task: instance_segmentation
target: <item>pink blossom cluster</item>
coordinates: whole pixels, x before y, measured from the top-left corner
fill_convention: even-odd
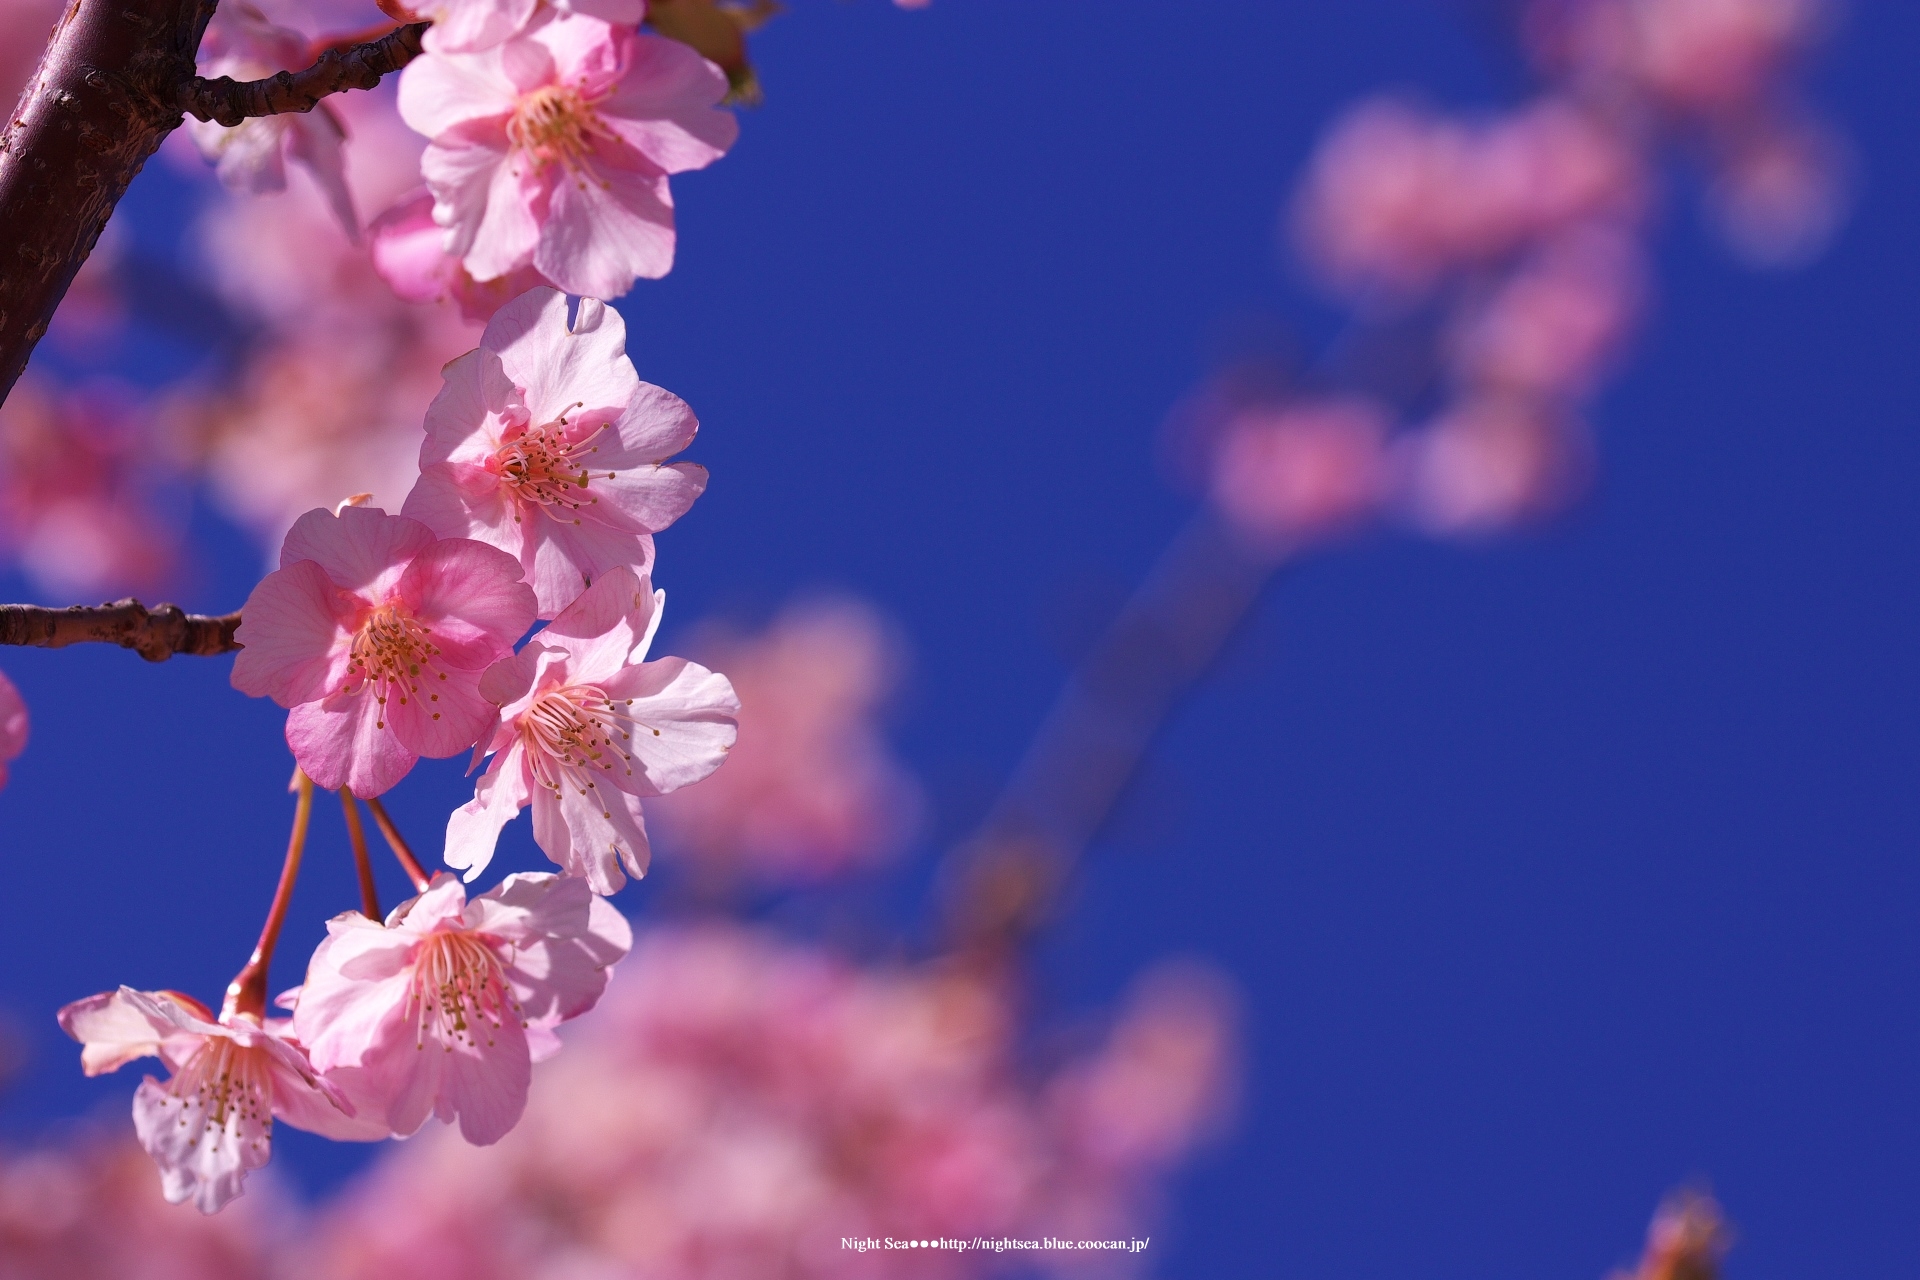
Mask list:
[[[0,1274],[12,1280],[266,1280],[272,1273],[273,1250],[290,1236],[294,1223],[293,1206],[272,1187],[215,1218],[183,1212],[166,1201],[154,1179],[151,1163],[128,1136],[111,1136],[88,1127],[31,1149],[0,1150]]]
[[[991,1255],[849,1254],[840,1237],[1134,1232],[1153,1210],[1157,1179],[1211,1130],[1228,1101],[1235,1059],[1231,1002],[1212,975],[1173,969],[1151,977],[1113,1023],[1102,1046],[1031,1084],[1018,1062],[1017,1023],[1009,993],[976,974],[943,966],[866,968],[741,927],[707,926],[652,929],[610,989],[593,1026],[535,1081],[527,1124],[483,1152],[428,1134],[392,1154],[334,1213],[306,1258],[310,1274],[343,1280],[397,1274],[477,1280],[642,1275],[664,1279],[736,1276],[973,1276],[991,1271]]]
[[[726,670],[742,705],[742,730],[725,767],[704,785],[675,792],[658,806],[664,850],[691,862],[698,876],[713,886],[744,879],[779,885],[811,882],[880,861],[898,852],[912,835],[922,803],[917,784],[889,749],[878,720],[904,666],[904,644],[874,607],[849,599],[820,599],[791,604],[756,635],[710,625],[686,640],[689,651],[712,667]]]
[[[500,1140],[524,1112],[532,1064],[559,1050],[553,1028],[591,1008],[632,938],[624,919],[600,898],[646,870],[649,849],[640,803],[712,774],[733,742],[738,703],[725,677],[679,658],[647,658],[665,596],[651,587],[655,533],[682,515],[706,485],[704,469],[667,460],[692,440],[698,424],[684,402],[636,377],[617,312],[539,287],[499,309],[475,349],[449,363],[426,420],[416,483],[399,515],[352,500],[301,515],[284,538],[279,563],[243,605],[232,684],[287,707],[286,739],[302,769],[295,782],[375,797],[397,784],[421,757],[495,756],[448,827],[445,859],[472,879],[488,865],[501,827],[530,805],[535,840],[565,874],[516,874],[476,898],[444,872],[381,921],[353,912],[334,918],[282,1020],[265,1016],[264,996],[238,978],[219,1014],[180,993],[123,988],[71,1004],[60,1015],[90,1075],[157,1055],[171,1076],[143,1083],[134,1101],[135,1131],[160,1168],[166,1198],[213,1212],[239,1194],[246,1174],[267,1161],[274,1119],[345,1141],[409,1136],[434,1116],[479,1145]],[[279,927],[273,914],[256,959],[264,966]],[[538,618],[549,625],[515,649]]]
[[[1367,323],[1385,320],[1430,331],[1436,390],[1410,414],[1367,390],[1293,394],[1225,406],[1214,429],[1212,493],[1217,509],[1257,552],[1273,554],[1392,516],[1436,535],[1492,532],[1559,507],[1583,479],[1589,455],[1583,411],[1639,323],[1648,295],[1646,235],[1668,146],[1702,154],[1710,176],[1709,211],[1737,253],[1764,264],[1805,260],[1835,231],[1846,202],[1840,150],[1794,92],[1794,71],[1823,24],[1817,0],[1534,0],[1523,15],[1528,46],[1548,85],[1532,102],[1478,119],[1446,115],[1404,99],[1374,99],[1351,110],[1322,140],[1294,197],[1290,229],[1309,271]]]

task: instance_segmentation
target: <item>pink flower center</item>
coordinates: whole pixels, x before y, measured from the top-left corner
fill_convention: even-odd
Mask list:
[[[519,729],[535,780],[557,794],[561,790],[566,769],[611,771],[622,767],[630,777],[633,757],[619,744],[630,742],[632,722],[625,712],[632,700],[617,705],[596,686],[578,685],[560,687],[538,697],[520,717]],[[582,795],[597,785],[589,779],[581,789]]]
[[[584,464],[585,456],[598,451],[592,441],[610,425],[605,423],[575,439],[569,437],[568,419],[564,415],[554,421],[529,428],[520,435],[500,445],[489,468],[495,472],[519,501],[540,506],[555,506],[576,512],[599,501],[586,492],[593,475]]]
[[[391,602],[373,608],[364,618],[351,644],[347,684],[372,684],[377,701],[383,706],[394,696],[402,706],[420,693],[419,679],[440,651],[430,640],[431,633],[400,602]],[[377,727],[385,728],[384,716],[377,721]],[[443,673],[435,673],[442,682],[448,677]],[[429,700],[437,702],[440,695],[433,693]],[[440,713],[433,712],[433,719],[440,719]]]
[[[264,1049],[243,1046],[225,1037],[209,1036],[166,1084],[166,1107],[178,1102],[183,1109],[179,1123],[186,1126],[196,1105],[201,1111],[202,1130],[195,1142],[218,1146],[227,1130],[257,1126],[254,1142],[264,1151],[269,1145],[272,1124],[270,1079]]]
[[[499,959],[484,937],[462,930],[440,930],[426,936],[415,956],[413,982],[409,997],[417,1018],[417,1048],[432,1038],[450,1051],[460,1042],[473,1049],[493,1042],[494,1034],[508,1017],[519,1018],[518,1006],[505,986]]]
[[[611,139],[613,135],[600,120],[591,103],[577,90],[559,84],[543,86],[520,99],[505,128],[510,145],[543,163],[556,162],[577,170],[597,139]]]

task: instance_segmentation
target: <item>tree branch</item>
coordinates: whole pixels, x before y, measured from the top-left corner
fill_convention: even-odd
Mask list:
[[[226,77],[210,80],[196,76],[182,86],[181,109],[199,119],[233,127],[250,118],[312,110],[322,98],[350,89],[371,90],[386,75],[403,68],[421,52],[421,42],[428,23],[407,24],[378,39],[347,48],[326,50],[312,66],[297,72],[283,71],[270,78],[242,83]]]
[[[131,598],[98,606],[74,606],[62,609],[25,605],[0,605],[0,644],[55,648],[86,642],[112,643],[136,651],[149,662],[163,661],[176,653],[207,657],[239,650],[234,637],[242,617],[238,612],[217,616],[188,614],[172,603],[150,609]]]

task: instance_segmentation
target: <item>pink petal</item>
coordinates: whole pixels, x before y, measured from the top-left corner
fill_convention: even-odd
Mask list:
[[[282,569],[305,559],[318,563],[335,586],[359,593],[371,600],[382,599],[408,561],[436,541],[433,532],[419,522],[372,507],[348,507],[335,514],[325,509],[314,509],[301,516],[289,530],[283,542],[280,561]]]
[[[476,673],[459,671],[441,672],[431,666],[424,668],[418,689],[407,692],[391,686],[385,710],[389,726],[408,750],[430,758],[446,758],[470,750],[486,736],[498,720],[498,707],[480,695]]]
[[[629,748],[634,766],[633,776],[619,775],[615,781],[641,795],[659,795],[704,779],[721,765],[736,739],[740,703],[726,677],[678,657],[635,665],[600,683],[610,699],[633,699],[633,705],[623,709],[636,725]]]
[[[251,696],[267,696],[285,708],[322,697],[345,677],[352,641],[340,615],[340,593],[319,563],[303,558],[267,575],[253,590],[244,605],[236,639],[243,647],[236,657],[230,679],[234,688]]]
[[[639,460],[658,463],[686,448],[693,441],[698,429],[698,421],[690,406],[679,397],[654,385],[642,382],[626,402],[626,409],[614,425],[622,448]]]
[[[157,1019],[139,1004],[128,1000],[121,990],[96,995],[65,1005],[56,1016],[62,1029],[82,1045],[82,1067],[88,1077],[110,1072],[139,1057],[158,1055],[161,1043],[180,1030],[168,1019]]]
[[[492,348],[480,347],[457,358],[442,368],[443,385],[426,412],[426,437],[419,457],[422,467],[448,461],[469,464],[483,464],[493,456],[508,429],[523,427],[530,419],[521,392]]]
[[[461,256],[462,263],[476,280],[485,281],[510,274],[532,264],[542,232],[549,177],[523,155],[506,159],[490,172],[484,195],[484,208],[470,245]],[[435,171],[423,165],[423,172],[431,185],[435,182]],[[430,160],[439,148],[430,148],[427,156]]]
[[[444,249],[445,232],[432,218],[433,197],[423,190],[381,213],[368,227],[368,245],[375,270],[401,300],[419,303],[435,302],[447,294],[449,269],[455,265]]]
[[[559,11],[593,17],[609,24],[628,26],[638,26],[644,17],[645,11],[643,0],[557,0],[552,6]]]
[[[570,683],[593,684],[612,677],[628,665],[631,655],[656,625],[655,614],[660,602],[646,580],[624,565],[602,574],[539,634],[538,642],[568,654],[567,678]]]
[[[612,471],[611,475],[596,474],[589,489],[601,502],[591,513],[604,523],[615,523],[607,518],[616,513],[633,526],[650,533],[663,531],[684,514],[707,487],[708,472],[698,464],[684,462],[664,465],[650,464]]]
[[[430,53],[453,53],[483,51],[500,44],[519,32],[531,18],[538,0],[440,0],[416,11],[433,20],[422,42]]]
[[[596,894],[612,894],[625,885],[628,871],[636,878],[643,876],[650,862],[650,847],[638,799],[614,787],[582,775],[563,779],[559,795],[544,787],[534,789],[531,800],[535,841],[548,857],[572,876],[580,877]]]
[[[531,788],[522,748],[516,743],[496,756],[490,768],[476,781],[475,798],[452,812],[446,830],[444,860],[447,865],[465,872],[463,879],[470,882],[487,868],[495,852],[499,833],[529,801]]]
[[[544,509],[528,513],[523,526],[527,540],[522,555],[542,616],[552,617],[578,597],[593,581],[619,567],[650,571],[655,554],[651,536],[614,528],[598,521],[565,522],[551,518]]]
[[[621,314],[592,297],[582,298],[570,329],[566,296],[554,289],[533,289],[496,312],[481,340],[484,349],[498,353],[504,376],[524,391],[531,422],[544,423],[560,418],[617,417],[642,385],[625,353],[626,330]]]
[[[315,1068],[324,1073],[339,1067],[360,1065],[394,1020],[404,1021],[404,1007],[411,984],[410,962],[418,935],[396,932],[357,913],[344,913],[328,923],[329,936],[320,943],[309,964],[307,979],[292,1018],[293,1032],[304,1045]]]
[[[723,156],[738,138],[738,120],[730,113],[716,108],[730,88],[723,72],[684,44],[664,37],[641,34],[634,43],[628,70],[615,93],[598,104],[605,125],[667,174],[702,168]]]
[[[497,172],[506,164],[509,146],[503,132],[478,139],[461,135],[450,135],[445,142],[429,146],[421,157],[421,174],[434,198],[433,220],[444,229],[443,250],[454,259],[464,259],[479,235],[487,214],[488,200]]]
[[[478,55],[452,57],[428,52],[414,59],[400,76],[397,103],[400,115],[410,129],[433,140],[462,126],[506,117],[514,108],[520,90],[501,50],[492,50]]]
[[[597,97],[625,72],[630,64],[636,37],[631,31],[620,29],[605,21],[572,11],[534,28],[527,33],[527,43],[537,45],[548,52],[552,60],[552,80],[578,87],[589,97]]]
[[[403,505],[403,513],[428,525],[444,538],[469,538],[499,548],[517,560],[524,544],[522,523],[514,519],[515,507],[495,476],[478,467],[457,463],[442,462],[425,465]]]
[[[398,585],[398,594],[433,634],[433,643],[442,651],[434,663],[477,673],[511,651],[513,645],[534,624],[536,608],[533,590],[522,581],[522,564],[505,552],[472,539],[441,539],[410,562]]]
[[[308,168],[351,243],[360,243],[359,220],[346,182],[342,146],[345,140],[345,130],[329,105],[322,102],[310,114],[289,116],[288,153]]]
[[[671,197],[665,177],[612,161],[603,153],[586,173],[556,181],[549,199],[548,213],[532,256],[532,265],[567,292],[602,298],[618,297],[630,290],[636,278],[661,278],[672,269],[675,238]]]
[[[384,724],[384,713],[369,687],[359,693],[299,704],[289,711],[285,737],[298,762],[315,784],[330,791],[349,785],[357,796],[372,798],[385,793],[411,770],[418,756],[400,743],[397,734]]]
[[[236,1073],[218,1096],[202,1090],[176,1096],[149,1076],[137,1090],[133,1106],[134,1125],[138,1139],[160,1169],[164,1197],[175,1205],[191,1200],[202,1213],[212,1214],[241,1194],[245,1173],[266,1163],[270,1154],[270,1096],[264,1063],[258,1063],[258,1081],[249,1073]]]

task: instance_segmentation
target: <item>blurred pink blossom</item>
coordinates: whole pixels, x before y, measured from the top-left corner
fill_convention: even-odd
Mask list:
[[[1247,409],[1233,418],[1216,444],[1211,497],[1236,533],[1256,550],[1278,551],[1348,531],[1371,517],[1385,493],[1385,442],[1392,420],[1385,406],[1359,396],[1301,400],[1284,406]]]
[[[335,515],[318,508],[297,521],[282,545],[281,567],[257,584],[244,605],[232,682],[235,688],[289,708],[286,739],[300,765],[317,785],[331,789],[349,786],[360,797],[376,797],[400,781],[420,756],[447,757],[472,747],[495,720],[496,709],[479,691],[482,671],[505,655],[534,622],[533,592],[520,579],[520,566],[499,550],[467,539],[440,539],[418,521],[371,508],[346,506]]]
[[[56,22],[66,7],[62,0],[0,0],[0,101],[11,105],[18,99],[48,46],[50,35]]]
[[[729,90],[725,74],[680,42],[615,27],[589,16],[545,18],[505,43],[480,54],[423,54],[401,74],[399,106],[408,124],[430,140],[421,170],[436,199],[434,217],[446,230],[446,247],[478,281],[490,280],[531,266],[567,292],[610,300],[627,292],[636,278],[663,276],[673,264],[674,230],[668,175],[706,166],[724,154],[737,137],[737,121],[716,107]]]
[[[1450,354],[1456,380],[1475,391],[1497,390],[1574,402],[1595,390],[1601,373],[1629,335],[1638,317],[1646,275],[1638,240],[1608,225],[1575,227],[1545,242],[1485,295],[1467,302],[1457,315]]]
[[[29,372],[0,406],[0,545],[17,556],[26,572],[43,588],[57,595],[75,596],[155,586],[171,567],[176,536],[153,513],[142,487],[158,463],[145,444],[133,400],[116,388],[94,385],[58,391]]]
[[[604,989],[610,969],[633,945],[626,919],[574,877],[518,873],[470,902],[458,879],[441,872],[426,891],[396,908],[383,924],[351,911],[331,920],[295,1003],[293,1026],[323,1074],[400,1137],[416,1133],[431,1114],[446,1123],[458,1118],[463,1139],[476,1145],[496,1142],[516,1125],[525,1107],[532,1064],[560,1051],[555,1027],[593,1007]]]
[[[184,1211],[164,1199],[150,1160],[129,1136],[110,1139],[88,1128],[36,1149],[0,1152],[0,1274],[11,1280],[269,1280],[269,1252],[285,1238],[292,1214],[271,1183],[263,1190],[257,1178],[244,1200],[211,1217]]]
[[[1708,194],[1707,211],[1729,247],[1746,263],[1760,267],[1795,267],[1807,264],[1824,252],[1846,216],[1850,202],[1850,162],[1844,142],[1817,119],[1803,118],[1788,121],[1766,120],[1744,130],[1722,147]]]
[[[1363,102],[1335,124],[1317,150],[1295,198],[1293,217],[1297,241],[1309,266],[1336,290],[1359,301],[1399,301],[1426,294],[1447,272],[1497,261],[1538,236],[1579,220],[1630,213],[1644,200],[1639,158],[1606,127],[1570,101],[1549,97],[1499,119],[1470,123],[1435,115],[1417,106],[1385,98]]]
[[[757,636],[711,627],[689,640],[688,650],[712,668],[726,670],[741,703],[741,732],[724,768],[699,786],[675,793],[651,806],[667,857],[686,857],[701,875],[727,880],[744,875],[777,883],[816,880],[896,853],[912,834],[921,807],[918,787],[890,750],[876,721],[904,666],[904,647],[880,615],[868,606],[848,599],[791,605]]]
[[[1402,484],[1399,501],[1414,527],[1438,536],[1483,536],[1550,513],[1563,504],[1584,482],[1589,464],[1589,447],[1582,427],[1531,400],[1495,396],[1464,399],[1436,420],[1402,436],[1394,445]]]
[[[232,191],[257,194],[286,189],[285,159],[296,159],[311,172],[349,238],[357,238],[360,226],[345,179],[342,147],[347,134],[331,103],[322,101],[310,111],[253,118],[231,127],[187,117],[183,126],[205,159],[214,164],[221,181]],[[266,78],[279,71],[303,69],[315,59],[311,43],[299,33],[273,24],[247,0],[227,0],[213,14],[199,51],[198,70],[206,78],[226,76],[241,82]]]
[[[645,661],[664,603],[664,592],[654,592],[648,579],[623,566],[602,576],[517,654],[496,664],[481,678],[481,693],[500,707],[498,729],[482,737],[480,750],[495,752],[492,764],[477,782],[474,799],[454,812],[447,826],[445,860],[471,880],[489,865],[501,828],[531,803],[535,839],[552,860],[602,894],[615,893],[630,875],[644,876],[650,853],[640,801],[703,780],[723,763],[735,737],[739,704],[725,677],[676,657]]]
[[[1832,6],[1822,0],[1532,0],[1524,21],[1535,56],[1550,73],[1605,84],[1607,93],[1642,92],[1669,111],[1714,115],[1745,109],[1777,90],[1783,71],[1824,29]]]
[[[306,1261],[310,1275],[346,1280],[403,1273],[421,1280],[555,1280],[585,1276],[646,1276],[654,1280],[720,1280],[724,1277],[974,1277],[995,1272],[992,1254],[845,1252],[841,1236],[1060,1235],[1087,1221],[1144,1230],[1159,1179],[1217,1120],[1235,1056],[1230,1018],[1216,979],[1172,975],[1149,982],[1101,1048],[1033,1087],[1017,1064],[1014,1007],[1007,992],[974,974],[942,966],[865,968],[743,928],[715,926],[649,930],[568,1053],[535,1074],[525,1124],[484,1152],[429,1133],[397,1150],[339,1205]],[[1088,1131],[1113,1119],[1123,1136],[1105,1142]]]
[[[303,1051],[285,1037],[284,1023],[265,1026],[245,1014],[219,1023],[203,1005],[175,992],[140,992],[124,986],[65,1006],[59,1013],[60,1025],[83,1046],[82,1065],[88,1076],[110,1072],[141,1056],[159,1056],[173,1074],[164,1084],[147,1076],[134,1096],[133,1115],[138,1140],[160,1169],[164,1197],[174,1205],[191,1200],[202,1213],[212,1214],[241,1194],[246,1174],[268,1162],[273,1118],[319,1133],[346,1138],[367,1136],[341,1090],[317,1076]]]
[[[478,348],[446,365],[446,385],[428,409],[419,478],[401,510],[446,536],[475,538],[517,557],[537,595],[541,618],[552,618],[598,576],[620,566],[648,571],[653,561],[653,535],[683,515],[706,486],[707,472],[696,463],[664,461],[692,443],[698,424],[690,408],[675,395],[640,380],[625,352],[625,325],[618,312],[591,298],[581,300],[571,327],[566,295],[541,287],[504,306],[490,321]]]
[[[4,787],[9,778],[10,764],[22,754],[28,744],[30,720],[27,704],[15,685],[4,673],[0,673],[0,787]]]

